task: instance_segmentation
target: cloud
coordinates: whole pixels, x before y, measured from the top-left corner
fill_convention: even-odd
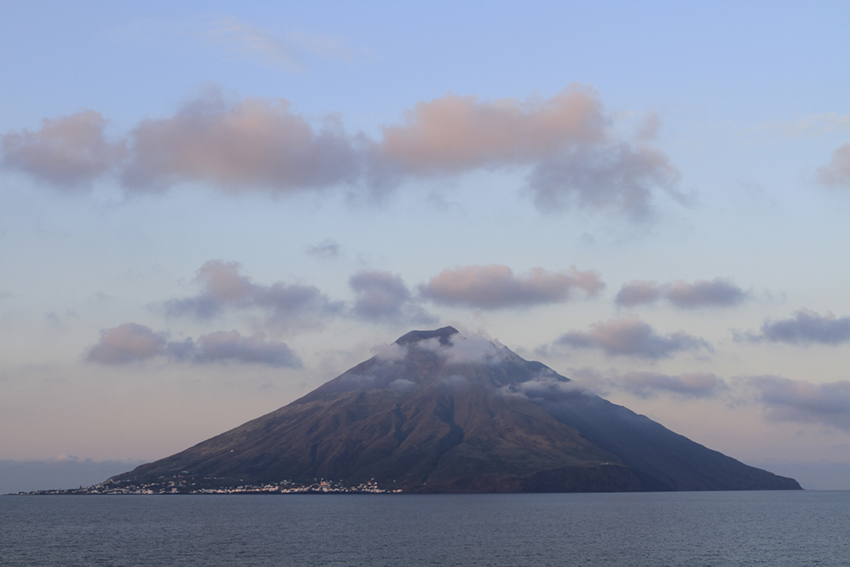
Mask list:
[[[280,38],[259,27],[251,25],[231,16],[221,16],[209,20],[204,33],[205,38],[212,43],[222,45],[247,58],[257,60],[271,67],[286,71],[296,71],[301,70],[301,65],[295,53],[295,49]]]
[[[850,342],[850,317],[844,317],[838,318],[828,311],[824,316],[810,310],[800,310],[795,313],[792,318],[775,321],[768,319],[761,325],[761,334],[748,333],[736,334],[736,340],[748,340],[754,342],[769,341],[800,345],[820,344],[835,345]]]
[[[445,358],[449,364],[496,364],[504,360],[507,350],[491,341],[480,337],[465,337],[459,334],[454,334],[447,338],[443,337],[435,337],[411,343],[414,347],[432,351]],[[409,344],[406,348],[412,348]]]
[[[800,119],[786,122],[767,124],[760,126],[758,130],[765,131],[774,136],[778,134],[791,138],[819,136],[836,131],[850,130],[850,115],[842,115],[831,111],[830,113],[808,115]]]
[[[88,183],[111,169],[126,155],[125,141],[109,142],[104,133],[107,121],[100,113],[90,110],[81,112],[58,119],[44,119],[40,130],[33,132],[27,130],[7,133],[0,138],[3,166],[22,171],[36,178],[61,187],[72,187]]]
[[[659,151],[643,145],[635,146],[625,142],[615,144],[587,147],[579,147],[545,159],[538,164],[529,177],[529,185],[535,204],[541,211],[552,212],[575,208],[619,212],[625,214],[634,221],[645,221],[653,218],[655,196],[660,191],[681,204],[687,204],[691,198],[675,190],[680,176],[667,156]]]
[[[540,268],[535,268],[526,276],[516,276],[508,266],[493,264],[486,266],[464,266],[445,270],[420,287],[420,294],[425,298],[442,305],[470,307],[480,309],[492,309],[525,307],[544,304],[564,302],[571,298],[575,289],[580,289],[590,296],[595,296],[605,287],[596,271],[580,271],[573,267],[567,272],[548,272]]]
[[[712,352],[711,346],[704,340],[681,331],[665,335],[658,335],[650,325],[638,319],[629,318],[627,319],[613,320],[592,324],[590,332],[570,331],[554,341],[553,345],[562,347],[599,349],[609,356],[624,356],[654,360],[671,357],[678,352],[685,351],[696,352],[702,350]]]
[[[829,164],[819,169],[817,173],[819,181],[824,184],[834,186],[850,186],[850,142],[837,149],[834,153]]]
[[[624,283],[614,300],[617,305],[630,307],[635,305],[654,302],[661,298],[663,293],[657,282],[651,281],[636,281]]]
[[[327,239],[318,244],[307,248],[307,253],[313,256],[328,259],[335,258],[339,256],[341,249],[341,245],[337,242],[331,239]]]
[[[380,149],[384,157],[408,173],[418,175],[457,173],[476,168],[532,163],[549,154],[578,145],[594,145],[605,141],[607,123],[595,94],[590,88],[572,86],[549,100],[534,99],[524,102],[513,99],[503,99],[490,103],[482,102],[473,96],[448,95],[426,102],[417,103],[412,111],[407,111],[404,125],[384,127]]]
[[[670,393],[686,398],[707,398],[714,397],[723,392],[727,391],[729,387],[723,379],[712,373],[693,373],[677,375],[670,375],[648,372],[628,372],[617,383],[620,388],[644,398],[654,397],[660,393]]]
[[[449,338],[451,345],[442,351],[450,364],[495,364],[503,360],[505,356],[505,350],[492,342],[483,338],[477,337],[464,337],[456,334]]]
[[[99,342],[89,350],[86,357],[87,362],[109,365],[123,365],[159,357],[175,361],[187,361],[198,364],[235,362],[246,364],[263,364],[277,367],[300,368],[302,364],[301,360],[285,343],[267,339],[262,332],[244,338],[238,331],[216,332],[199,336],[197,342],[190,338],[180,341],[170,341],[166,332],[155,332],[146,326],[134,323],[126,323],[117,327],[102,330]]]
[[[528,381],[510,384],[497,389],[498,393],[505,396],[519,397],[534,402],[553,402],[562,401],[566,398],[573,398],[577,396],[596,396],[593,392],[575,382],[560,379],[550,371],[545,371],[538,376]]]
[[[427,314],[417,305],[412,302],[412,297],[410,292],[399,275],[381,271],[361,271],[352,276],[348,283],[357,296],[353,309],[354,316],[368,321],[414,322],[431,323],[435,322],[434,318]]]
[[[680,175],[664,154],[645,145],[635,145],[618,139],[612,134],[611,118],[604,113],[596,92],[591,87],[573,84],[551,98],[532,97],[527,100],[503,99],[490,103],[480,101],[474,96],[449,95],[418,104],[406,114],[404,125],[383,127],[383,138],[378,147],[379,161],[383,172],[400,176],[426,176],[455,174],[481,168],[532,167],[528,186],[538,207],[545,211],[576,207],[624,212],[635,220],[650,217],[655,194],[660,190],[680,202],[685,197],[674,189]]]
[[[700,280],[693,283],[678,281],[671,284],[660,285],[656,282],[650,281],[633,281],[623,284],[615,299],[617,305],[629,307],[646,303],[651,303],[664,298],[676,307],[684,309],[692,309],[706,307],[726,307],[736,305],[749,297],[749,293],[743,290],[725,278],[716,278],[712,281]]]
[[[101,330],[99,342],[89,350],[86,357],[87,361],[112,365],[125,364],[152,358],[164,352],[168,342],[166,333],[154,333],[149,327],[134,323],[126,323],[117,327]]]
[[[339,38],[303,32],[292,32],[281,35],[261,27],[250,24],[232,16],[217,16],[207,20],[200,33],[208,43],[219,45],[244,58],[257,61],[275,69],[290,72],[302,71],[306,57],[316,57],[350,64],[362,58],[362,53],[350,48]]]
[[[290,111],[290,103],[284,99],[248,99],[235,103],[227,103],[220,91],[213,89],[204,96],[186,105],[170,118],[144,121],[132,131],[130,160],[122,175],[126,187],[141,190],[161,189],[180,182],[202,182],[234,191],[256,188],[264,188],[282,192],[324,188],[339,184],[354,184],[359,176],[360,163],[355,139],[345,134],[339,121],[328,117],[318,130],[304,119]]]
[[[209,319],[218,315],[226,308],[241,309],[259,309],[264,312],[267,324],[278,327],[286,327],[303,321],[304,316],[330,316],[342,311],[342,303],[332,301],[314,286],[276,282],[270,285],[262,285],[253,283],[250,278],[239,273],[241,266],[238,262],[224,262],[220,260],[209,260],[199,270],[195,281],[201,288],[201,293],[195,296],[167,301],[164,305],[165,313],[171,316],[190,316],[200,319]]]
[[[768,375],[745,378],[746,383],[756,390],[758,401],[764,405],[768,417],[775,420],[825,424],[846,431],[850,431],[850,381],[841,381],[823,384],[814,384],[804,381]]]
[[[285,343],[267,339],[264,333],[259,332],[245,338],[236,330],[228,332],[218,332],[202,335],[198,339],[196,351],[193,357],[194,362],[234,362],[248,364],[263,364],[276,367],[299,368],[303,366],[299,357]]]
[[[624,140],[613,128],[613,119],[603,111],[598,95],[590,86],[571,85],[555,96],[489,101],[454,94],[415,104],[400,124],[383,126],[381,139],[374,140],[362,133],[347,134],[339,118],[332,115],[316,123],[292,111],[289,101],[282,98],[249,98],[230,101],[215,87],[166,118],[144,120],[118,142],[108,143],[103,134],[105,118],[93,111],[45,122],[41,132],[10,132],[3,137],[4,164],[58,185],[73,185],[114,171],[129,191],[160,191],[182,183],[199,183],[232,192],[261,189],[281,193],[340,187],[380,194],[408,180],[462,174],[477,170],[516,169],[529,171],[526,188],[539,209],[551,212],[575,207],[624,213],[634,221],[651,218],[657,196],[664,195],[683,204],[687,197],[676,190],[679,173],[665,154],[644,144]],[[206,32],[208,39],[283,66],[298,64],[287,44],[259,29],[229,17],[215,22]],[[293,43],[320,56],[340,56],[345,52],[335,40],[301,34]],[[647,140],[659,125],[651,119],[637,133],[637,138]]]
[[[396,343],[392,343],[375,346],[372,351],[378,359],[386,361],[399,361],[403,360],[407,357],[408,351],[407,347]]]

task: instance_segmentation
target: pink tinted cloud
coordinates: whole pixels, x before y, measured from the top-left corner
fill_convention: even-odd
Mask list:
[[[2,162],[4,166],[19,170],[58,186],[74,186],[90,182],[114,167],[126,154],[126,145],[124,141],[109,142],[105,135],[106,119],[98,112],[89,110],[57,119],[43,119],[41,129],[33,132],[27,130],[7,133],[0,138],[0,147],[2,151]]]
[[[185,106],[170,118],[144,121],[131,132],[131,156],[122,177],[126,185],[137,189],[163,188],[180,181],[204,182],[232,190],[261,187],[282,191],[320,188],[342,183],[353,183],[359,175],[360,159],[352,138],[346,135],[338,121],[328,118],[318,130],[302,117],[291,112],[289,102],[284,99],[246,99],[235,104],[227,103],[218,91],[213,92]]]
[[[490,103],[479,101],[477,97],[452,95],[416,104],[413,110],[407,112],[403,125],[384,127],[380,149],[383,157],[412,174],[427,174],[465,171],[473,168],[532,163],[551,153],[573,146],[595,145],[607,139],[607,121],[595,92],[588,87],[573,85],[550,99],[532,98],[528,100],[504,99]]]
[[[104,364],[125,364],[152,358],[160,354],[167,344],[167,335],[163,333],[155,333],[149,327],[134,323],[126,323],[114,328],[101,330],[99,342],[89,350],[86,357],[87,361]]]
[[[595,296],[605,287],[596,271],[580,271],[573,267],[567,272],[549,272],[541,268],[532,269],[527,276],[515,275],[508,266],[494,264],[485,266],[465,266],[445,270],[420,287],[420,294],[425,298],[443,305],[462,306],[483,309],[513,308],[563,302],[571,298],[577,289],[581,290],[588,296]]]

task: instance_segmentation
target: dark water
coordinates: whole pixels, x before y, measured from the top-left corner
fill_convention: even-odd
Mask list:
[[[543,565],[631,566],[850,566],[850,492],[724,492],[716,493],[484,495],[217,496],[0,496],[0,566],[255,566],[302,565],[339,566],[358,565],[381,566],[435,565],[492,566]]]

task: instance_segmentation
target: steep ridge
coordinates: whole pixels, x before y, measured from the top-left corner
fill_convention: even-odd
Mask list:
[[[505,347],[479,338],[465,338],[450,326],[433,331],[411,331],[369,359],[290,404],[179,453],[110,479],[114,483],[129,485],[188,478],[199,484],[259,484],[289,480],[303,482],[322,477],[353,486],[374,479],[380,486],[411,492],[496,492],[799,489],[797,482],[747,465],[691,441],[642,416],[604,400],[542,364],[524,360]]]

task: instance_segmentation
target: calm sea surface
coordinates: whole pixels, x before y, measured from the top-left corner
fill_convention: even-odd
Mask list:
[[[749,492],[509,495],[163,496],[0,496],[0,566],[276,566],[280,565],[367,566],[452,565],[464,566],[571,565],[606,566],[850,566],[850,492]]]

